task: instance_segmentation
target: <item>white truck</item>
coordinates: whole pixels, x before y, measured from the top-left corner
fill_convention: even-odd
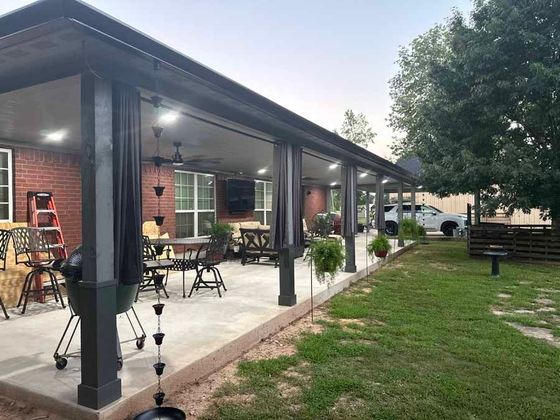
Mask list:
[[[453,229],[464,229],[467,224],[467,216],[459,214],[445,213],[433,206],[424,204],[416,204],[416,218],[419,224],[423,226],[427,232],[441,232],[446,236],[453,236]],[[391,236],[398,234],[398,206],[395,202],[394,204],[385,205],[384,209],[385,213],[386,233]],[[403,205],[403,218],[411,218],[411,203],[406,201]]]

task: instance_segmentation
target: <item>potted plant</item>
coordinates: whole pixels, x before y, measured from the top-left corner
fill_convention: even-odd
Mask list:
[[[329,286],[339,272],[343,267],[345,259],[345,252],[341,240],[324,239],[312,242],[310,246],[309,256],[311,299],[311,320],[314,321],[313,284],[313,272],[318,282],[322,284],[326,282]]]
[[[233,230],[233,227],[228,223],[213,223],[210,228],[209,232],[211,236],[225,236],[229,239],[225,242],[224,249],[224,255],[226,254]]]
[[[379,235],[367,245],[367,251],[371,258],[374,255],[379,258],[385,258],[392,247],[386,235]]]

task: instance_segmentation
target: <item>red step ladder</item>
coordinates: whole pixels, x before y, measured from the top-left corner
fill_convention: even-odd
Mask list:
[[[57,259],[67,259],[67,252],[62,230],[55,203],[53,194],[50,192],[36,192],[28,191],[27,195],[28,203],[28,225],[31,227],[37,227],[42,229],[45,233],[45,237],[50,246],[53,257]]]

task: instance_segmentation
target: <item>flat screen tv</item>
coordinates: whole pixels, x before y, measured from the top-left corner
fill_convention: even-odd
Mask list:
[[[253,181],[234,179],[227,179],[227,185],[226,196],[228,211],[231,213],[237,213],[254,210],[255,206],[255,182]]]

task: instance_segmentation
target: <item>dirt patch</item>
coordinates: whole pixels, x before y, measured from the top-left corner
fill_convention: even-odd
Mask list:
[[[375,286],[370,286],[372,287],[365,287],[361,289],[360,288],[360,292],[365,293],[363,294],[368,294],[372,293],[374,287],[375,289]]]
[[[366,325],[364,321],[361,319],[339,319],[338,322],[343,326],[348,326],[353,324],[355,325],[364,326]]]
[[[457,267],[455,266],[443,263],[435,262],[429,263],[429,265],[436,269],[446,271],[456,271],[457,269]]]
[[[289,399],[291,399],[299,395],[301,391],[300,387],[296,386],[293,385],[286,382],[280,382],[277,387],[280,394],[282,398]]]
[[[256,346],[248,351],[237,360],[229,364],[207,377],[195,383],[185,386],[181,391],[177,392],[170,397],[170,402],[187,413],[187,418],[192,419],[198,418],[203,413],[214,403],[227,402],[232,402],[240,404],[248,404],[254,399],[254,395],[241,395],[217,397],[214,395],[225,383],[235,385],[239,383],[237,372],[238,363],[242,360],[259,360],[276,358],[280,356],[289,356],[295,354],[296,350],[295,343],[298,336],[305,332],[318,333],[322,332],[324,326],[316,322],[320,320],[333,321],[328,315],[325,308],[321,306],[314,309],[314,323],[311,323],[310,313],[291,324],[274,335],[263,340]],[[286,370],[285,375],[290,378],[306,381],[311,378],[299,371],[305,367],[304,363]],[[288,395],[293,391],[286,388],[284,392]]]
[[[331,410],[332,414],[337,414],[346,416],[350,416],[355,413],[362,408],[365,404],[363,400],[351,397],[346,395],[342,395],[335,403]]]
[[[534,314],[535,312],[534,310],[526,309],[517,309],[513,311],[513,312],[517,314]]]
[[[512,295],[507,293],[500,293],[496,296],[500,298],[505,299],[511,298]]]
[[[546,306],[554,305],[555,303],[555,301],[545,297],[540,297],[535,300],[535,303],[539,305]]]
[[[536,312],[545,312],[549,313],[552,312],[556,312],[556,309],[551,307],[541,307],[536,310]]]
[[[543,340],[552,345],[556,347],[560,347],[560,341],[555,337],[550,329],[538,327],[532,327],[526,326],[516,323],[510,322],[506,323],[521,332],[525,336]]]
[[[540,288],[535,289],[537,290],[544,293],[560,293],[560,290],[558,289],[554,289]]]
[[[0,420],[41,420],[45,419],[52,420],[64,420],[64,418],[53,414],[48,413],[45,411],[34,408],[22,402],[17,402],[8,398],[0,396]]]
[[[502,316],[507,314],[509,313],[496,308],[492,308],[491,311],[494,315],[498,316]]]

